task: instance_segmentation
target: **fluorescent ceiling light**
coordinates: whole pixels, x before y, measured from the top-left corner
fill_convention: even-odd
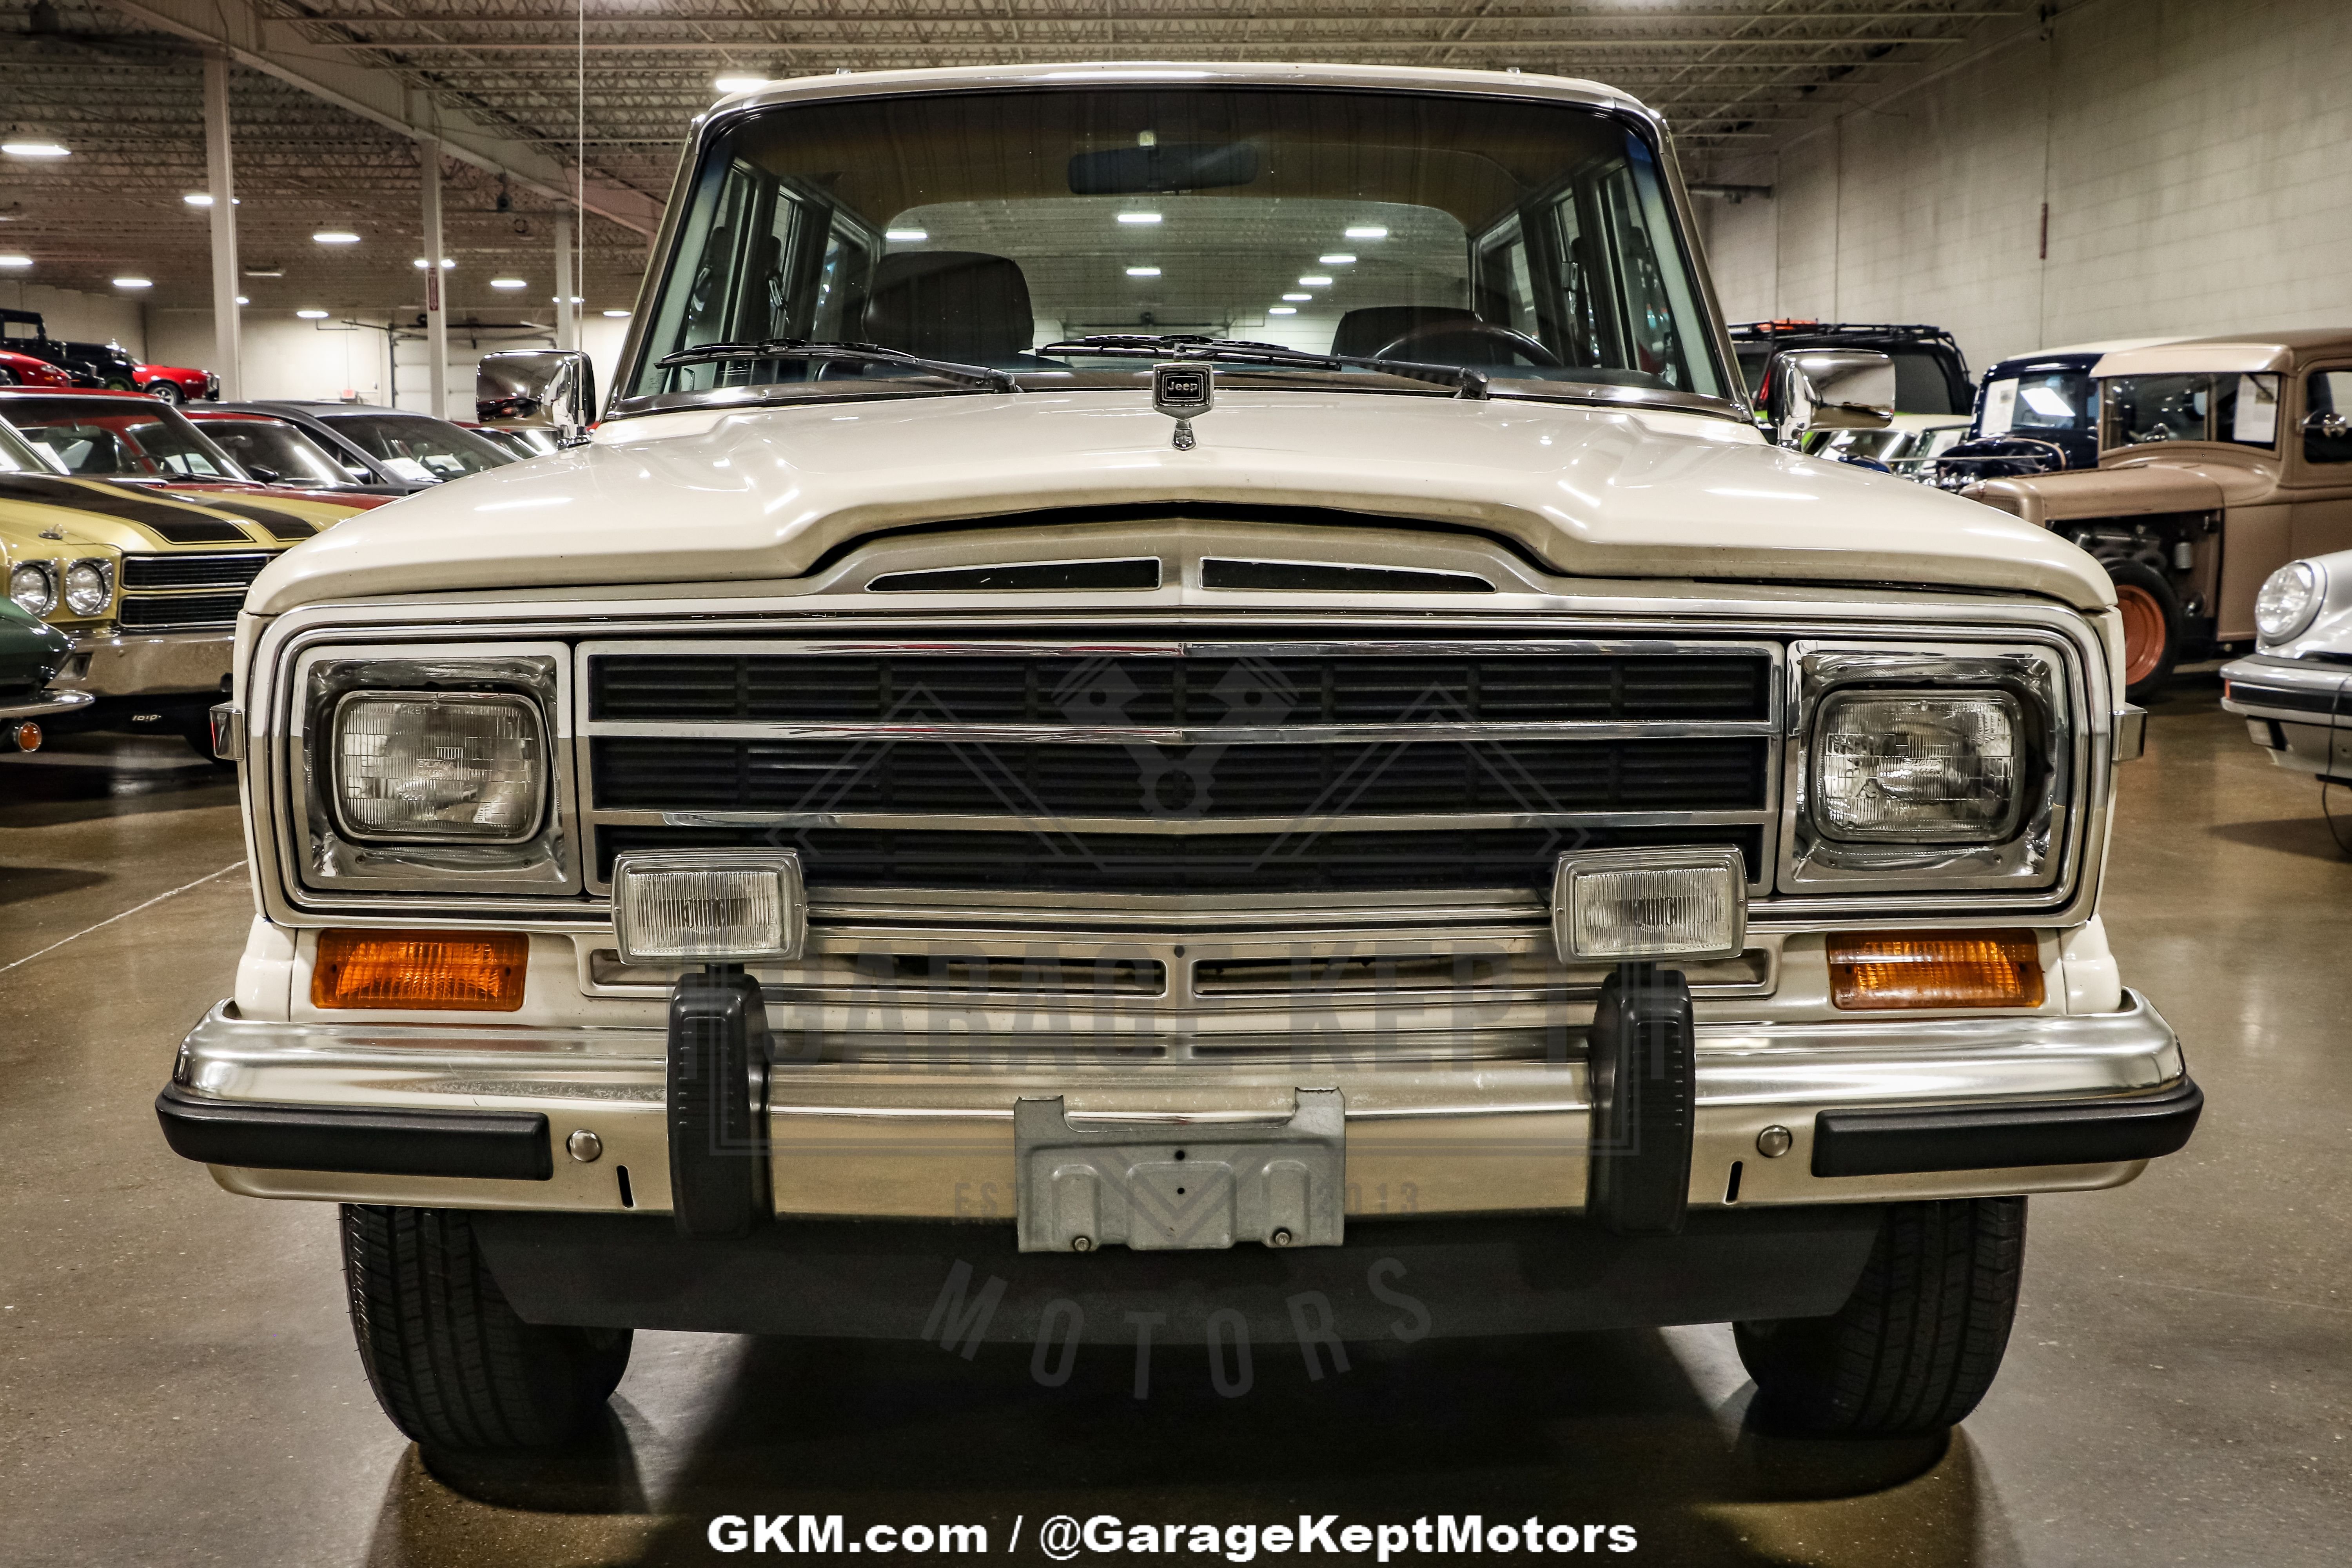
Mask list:
[[[903,243],[919,243],[929,239],[928,230],[914,227],[890,228],[886,231],[886,239],[891,242]]]
[[[1281,296],[1286,301],[1294,302],[1305,302],[1313,300],[1313,294],[1307,292],[1289,292]]]
[[[1117,215],[1117,222],[1127,225],[1157,225],[1162,221],[1162,215],[1157,212],[1122,212]]]
[[[1287,306],[1270,307],[1266,314],[1277,316],[1294,315],[1297,313],[1295,307]]]
[[[0,255],[0,269],[21,269],[30,268],[33,264],[33,259],[30,256],[13,254]]]
[[[112,283],[116,288],[128,289],[142,289],[152,287],[152,279],[135,276],[124,276],[112,279]]]
[[[1161,268],[1156,266],[1131,266],[1125,268],[1126,275],[1132,278],[1156,278],[1161,276]]]
[[[419,270],[428,269],[428,263],[426,258],[420,257],[413,259],[413,266]],[[441,266],[444,270],[454,268],[454,259],[446,258],[441,261]]]
[[[184,204],[196,207],[210,207],[215,205],[213,196],[209,193],[202,192],[191,192],[184,194],[183,200]]]
[[[330,314],[326,310],[306,309],[295,311],[298,318],[307,320],[326,320]]]
[[[1387,227],[1380,226],[1352,226],[1344,229],[1344,237],[1352,239],[1368,239],[1376,240],[1388,238],[1390,231]]]
[[[315,232],[312,237],[315,243],[334,246],[359,244],[362,238],[358,234],[347,231],[330,231]]]
[[[505,290],[520,289],[528,287],[528,281],[522,279],[511,278],[491,279],[488,285],[494,289]]]
[[[625,310],[605,310],[601,313],[607,319],[626,319],[631,315],[631,311]]]
[[[1342,265],[1352,264],[1358,258],[1352,253],[1332,253],[1319,256],[1318,262],[1325,265]]]
[[[727,94],[756,90],[767,85],[770,79],[758,76],[738,75],[726,75],[715,79],[714,86],[720,93]]]
[[[61,144],[53,142],[13,141],[0,143],[0,153],[11,157],[29,159],[57,159],[70,156],[69,150]]]
[[[1333,278],[1328,275],[1307,275],[1299,278],[1297,281],[1300,285],[1309,288],[1329,287],[1333,282]]]
[[[238,306],[247,306],[251,303],[247,297],[240,295],[235,297],[235,303]]]

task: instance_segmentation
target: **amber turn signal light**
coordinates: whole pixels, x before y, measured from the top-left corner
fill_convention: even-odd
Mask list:
[[[2045,988],[2036,937],[2024,929],[1987,931],[1832,933],[1828,940],[1832,998],[1836,1008],[1852,1010],[1930,1008],[2036,1006],[2044,1001]]]
[[[530,939],[522,933],[456,931],[327,930],[320,934],[314,963],[311,999],[316,1007],[431,1010],[515,1011],[522,1007]]]

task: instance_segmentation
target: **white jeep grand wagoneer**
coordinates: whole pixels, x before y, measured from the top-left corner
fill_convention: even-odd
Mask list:
[[[1133,1344],[1497,1334],[1727,1320],[1769,1410],[1817,1433],[1906,1433],[1957,1421],[1993,1379],[2019,1289],[2027,1194],[2118,1185],[2187,1141],[2201,1105],[2172,1030],[2120,977],[2096,911],[2116,763],[2138,744],[2107,574],[2065,540],[1972,502],[1790,449],[1807,430],[1883,423],[1893,377],[1880,354],[1813,350],[1773,362],[1761,431],[1737,375],[1661,122],[1607,87],[1525,74],[1306,67],[1117,65],[813,77],[724,101],[693,136],[608,405],[576,356],[487,363],[483,417],[557,425],[562,449],[352,521],[271,564],[248,598],[217,743],[241,762],[257,910],[234,994],[194,1028],[158,1105],[171,1144],[237,1194],[340,1203],[358,1342],[391,1419],[444,1448],[555,1443],[599,1415],[639,1327],[1051,1344],[1125,1366]]]

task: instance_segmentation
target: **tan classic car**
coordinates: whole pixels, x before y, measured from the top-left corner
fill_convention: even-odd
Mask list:
[[[2099,464],[2091,469],[1985,480],[1962,493],[2058,531],[2102,560],[2113,576],[2125,626],[2126,693],[2136,700],[2155,689],[2179,661],[2218,652],[2251,651],[2257,636],[2256,595],[2270,574],[2294,559],[2352,546],[2352,329],[2237,334],[2170,342],[2105,354],[2093,372],[2102,389]]]

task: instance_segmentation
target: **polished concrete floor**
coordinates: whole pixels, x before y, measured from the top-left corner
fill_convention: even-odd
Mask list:
[[[1144,1405],[1131,1400],[1124,1351],[1048,1389],[1032,1382],[1027,1355],[644,1334],[603,1440],[568,1462],[428,1468],[376,1412],[350,1342],[329,1208],[231,1198],[163,1149],[150,1110],[183,1028],[227,988],[248,910],[233,796],[218,773],[170,742],[92,740],[0,764],[0,1557],[5,1564],[602,1565],[714,1561],[703,1533],[716,1513],[839,1512],[860,1522],[985,1522],[997,1546],[1020,1515],[1027,1559],[1047,1515],[1269,1524],[1309,1511],[1374,1521],[1445,1513],[1636,1527],[1639,1562],[1827,1565],[2339,1564],[2352,1560],[2352,861],[2331,842],[2315,785],[2273,770],[2221,712],[2208,674],[2185,676],[2155,713],[2147,758],[2127,768],[2105,912],[2129,982],[2151,994],[2182,1033],[2210,1105],[2195,1143],[2125,1191],[2035,1200],[2024,1301],[2000,1382],[1950,1443],[1818,1447],[1774,1438],[1742,1423],[1748,1391],[1724,1328],[1620,1333],[1539,1342],[1423,1342],[1311,1384],[1295,1363],[1263,1356],[1249,1394],[1223,1399],[1171,1350]]]

